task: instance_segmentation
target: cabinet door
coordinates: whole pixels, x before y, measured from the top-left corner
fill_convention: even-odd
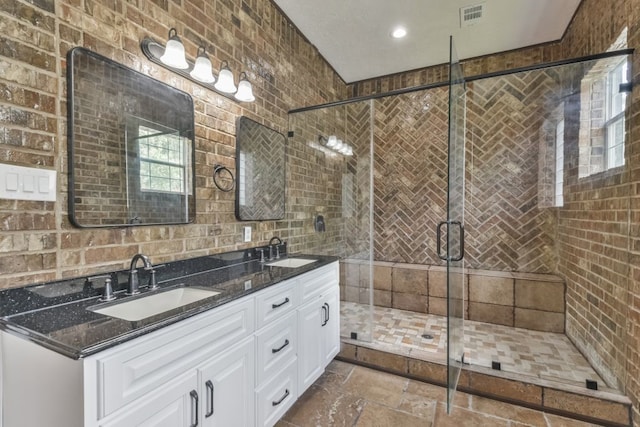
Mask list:
[[[327,366],[340,351],[340,321],[339,298],[339,288],[334,288],[329,292],[327,293],[324,299],[326,310],[325,312],[327,316],[326,321],[323,321],[322,334],[324,340],[323,345],[323,368]]]
[[[204,427],[249,427],[254,425],[255,398],[254,394],[255,380],[255,351],[254,338],[252,337],[236,345],[201,367],[198,374],[198,380],[202,396],[200,407],[200,418]]]
[[[298,391],[300,395],[322,374],[324,368],[323,364],[324,360],[322,348],[323,347],[322,326],[325,318],[322,298],[318,298],[311,301],[298,310]]]
[[[197,392],[197,372],[193,370],[186,374],[165,384],[156,392],[150,393],[143,398],[133,402],[110,416],[99,421],[98,427],[189,427],[198,424],[198,412],[201,399]]]

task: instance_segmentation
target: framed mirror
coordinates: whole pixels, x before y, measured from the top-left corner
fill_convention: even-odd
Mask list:
[[[236,201],[235,212],[238,220],[272,220],[283,219],[285,214],[285,153],[286,139],[284,135],[246,117],[240,117],[237,122],[236,133]]]
[[[190,95],[84,48],[76,47],[69,51],[67,59],[69,185],[69,216],[72,223],[79,227],[104,227],[190,223],[195,219],[194,122],[193,100]]]

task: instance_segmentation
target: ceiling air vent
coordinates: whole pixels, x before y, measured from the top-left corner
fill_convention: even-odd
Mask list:
[[[484,9],[485,3],[467,6],[460,8],[460,15],[461,27],[471,26],[483,20],[484,16]]]

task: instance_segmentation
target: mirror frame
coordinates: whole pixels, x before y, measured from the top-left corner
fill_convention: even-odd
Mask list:
[[[191,95],[154,78],[118,63],[111,59],[83,47],[74,47],[67,52],[67,133],[68,175],[68,216],[72,225],[79,228],[108,228],[161,225],[184,224],[194,223],[196,216],[196,167],[195,144],[195,129],[193,103]],[[76,79],[74,75],[74,67],[78,55],[86,55],[97,61],[101,61],[109,66],[129,74],[142,82],[162,88],[177,96],[184,97],[191,106],[191,119],[189,125],[183,129],[184,137],[191,143],[188,152],[190,156],[189,174],[184,177],[191,180],[188,184],[191,193],[187,195],[188,214],[185,220],[175,221],[141,223],[133,222],[117,224],[83,224],[75,213],[75,204],[76,193],[75,189],[76,175],[74,164],[74,158],[76,151],[76,139],[74,135],[75,116],[74,87]]]
[[[286,212],[286,165],[287,161],[286,156],[287,139],[285,135],[256,121],[244,116],[240,116],[236,122],[236,170],[235,213],[236,219],[243,221],[281,220],[285,218]],[[276,206],[272,206],[268,215],[259,217],[243,215],[240,204],[240,200],[241,190],[243,186],[243,176],[241,166],[241,154],[243,145],[241,128],[244,123],[258,126],[271,134],[282,138],[282,174],[276,177],[266,177],[268,180],[263,177],[257,182],[265,182],[265,186],[280,185],[282,189],[282,201]],[[263,193],[259,187],[253,194],[259,194]],[[247,145],[245,140],[244,145]]]

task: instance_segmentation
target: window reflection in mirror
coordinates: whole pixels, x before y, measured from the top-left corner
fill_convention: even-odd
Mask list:
[[[194,123],[193,102],[190,95],[83,48],[73,48],[68,55],[69,158],[70,175],[69,192],[69,213],[72,223],[81,227],[99,227],[185,223],[192,222],[195,216],[193,127]]]

